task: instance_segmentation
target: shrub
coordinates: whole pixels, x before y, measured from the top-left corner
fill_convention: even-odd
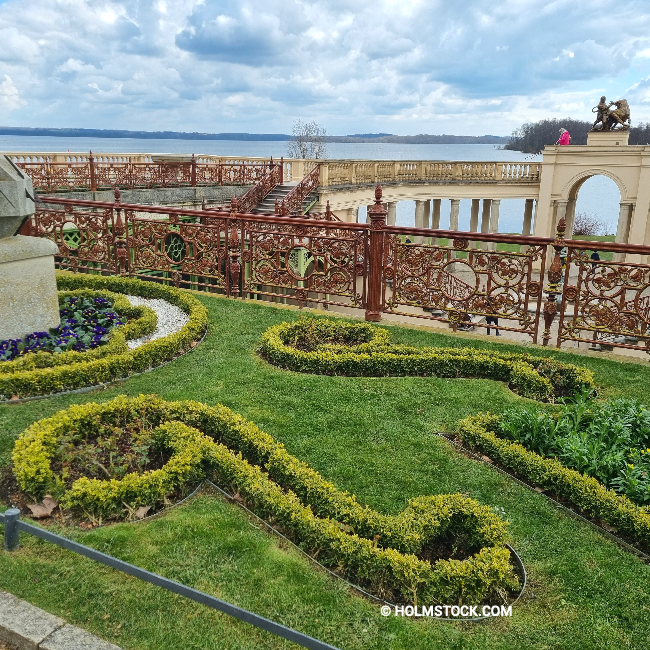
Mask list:
[[[541,401],[552,401],[588,387],[593,389],[593,374],[588,369],[526,354],[517,354],[467,348],[420,348],[389,344],[389,331],[365,323],[353,324],[337,320],[308,318],[271,327],[262,336],[260,352],[267,360],[275,365],[299,372],[355,376],[422,376],[487,378],[506,382],[510,388],[522,396]]]
[[[68,352],[58,355],[46,355],[57,360],[50,364],[40,352],[35,354],[34,366],[12,367],[13,372],[0,372],[0,399],[52,394],[114,381],[159,365],[188,350],[193,342],[201,338],[207,327],[207,311],[200,301],[184,291],[155,283],[120,277],[79,274],[75,275],[57,275],[58,289],[81,295],[90,289],[100,292],[136,295],[149,298],[161,298],[180,308],[189,315],[189,321],[179,332],[145,343],[134,350],[128,350],[124,337],[137,338],[151,327],[153,311],[136,308],[145,320],[114,329],[108,345],[82,353]],[[0,364],[2,369],[23,359],[18,359]],[[128,303],[130,309],[137,310]]]
[[[13,453],[14,472],[22,490],[38,499],[51,491],[64,507],[98,518],[118,515],[125,506],[156,505],[184,484],[206,476],[239,495],[252,510],[273,523],[325,565],[332,566],[381,595],[405,602],[478,603],[517,586],[507,547],[507,524],[490,508],[458,494],[411,498],[406,509],[397,515],[384,515],[360,504],[354,496],[340,490],[250,422],[222,406],[211,407],[195,402],[166,402],[154,396],[120,397],[103,404],[76,405],[31,425],[16,442]],[[104,480],[84,477],[72,481],[60,471],[55,471],[62,440],[70,438],[79,442],[137,421],[141,430],[150,430],[151,441],[171,454],[161,468]]]
[[[557,458],[544,458],[538,454],[525,448],[522,444],[503,439],[498,433],[502,417],[487,413],[468,417],[460,421],[458,434],[461,440],[469,446],[489,456],[495,461],[536,486],[543,488],[566,499],[588,516],[600,519],[645,547],[650,549],[650,508],[637,506],[625,496],[617,494],[614,490],[608,489],[596,479],[566,467]]]

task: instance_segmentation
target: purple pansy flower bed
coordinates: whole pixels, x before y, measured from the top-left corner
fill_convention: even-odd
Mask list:
[[[108,334],[114,327],[124,324],[117,313],[112,310],[113,304],[105,298],[66,297],[60,307],[61,325],[46,332],[34,332],[21,339],[11,339],[0,341],[0,361],[8,361],[32,352],[45,351],[59,353],[72,350],[81,352],[100,346],[108,341]]]

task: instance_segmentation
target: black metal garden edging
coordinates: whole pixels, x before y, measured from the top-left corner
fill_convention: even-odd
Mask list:
[[[19,531],[24,532],[86,557],[149,583],[155,585],[238,619],[311,650],[340,650],[333,646],[205,593],[123,561],[79,543],[20,520],[20,509],[10,509],[0,514],[0,523],[4,523],[4,548],[8,551],[16,550],[19,542]]]

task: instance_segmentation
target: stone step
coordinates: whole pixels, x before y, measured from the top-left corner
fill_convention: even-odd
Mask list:
[[[0,642],[4,642],[21,650],[120,650],[120,648],[101,639],[77,627],[67,624],[65,620],[50,614],[6,592],[0,592]]]

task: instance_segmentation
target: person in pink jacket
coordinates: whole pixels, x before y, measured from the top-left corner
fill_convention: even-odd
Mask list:
[[[570,143],[571,137],[569,133],[566,129],[562,128],[560,130],[560,136],[557,142],[555,143],[558,145],[569,145]]]

